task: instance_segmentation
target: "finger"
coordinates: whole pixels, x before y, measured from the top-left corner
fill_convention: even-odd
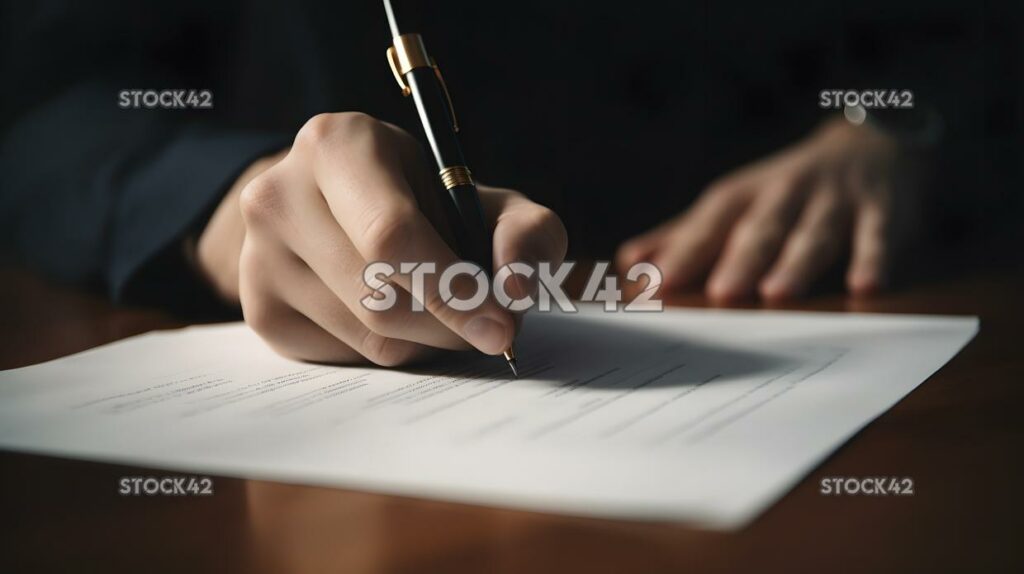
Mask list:
[[[524,196],[512,190],[482,187],[480,191],[482,206],[486,217],[493,227],[493,260],[495,272],[509,263],[523,262],[535,269],[543,261],[558,266],[564,259],[568,244],[566,231],[561,221],[553,211],[531,201]],[[505,289],[511,297],[517,299],[525,297],[533,293],[538,283],[536,271],[528,279],[514,273],[509,279]]]
[[[707,293],[714,300],[731,300],[746,297],[752,294],[759,278],[765,273],[776,258],[790,229],[793,224],[805,195],[805,185],[786,179],[777,179],[760,191],[748,210],[730,232],[721,257],[716,264],[707,284]]]
[[[282,303],[278,302],[272,304],[277,310],[266,309],[261,312],[272,314],[271,324],[261,324],[259,319],[246,317],[246,321],[264,340],[270,347],[283,356],[297,360],[315,362],[337,364],[352,364],[365,363],[366,359],[317,325],[306,317]]]
[[[655,255],[666,243],[667,238],[675,228],[682,221],[682,217],[674,217],[668,221],[664,222],[653,229],[629,239],[619,246],[616,252],[615,259],[616,267],[620,273],[626,273],[628,269],[637,263],[651,260]]]
[[[401,145],[398,156],[401,160],[405,180],[411,189],[419,210],[446,244],[453,252],[458,253],[458,246],[453,223],[457,213],[448,193],[442,184],[437,171],[423,167],[434,160],[426,156],[417,142],[411,140],[407,133],[396,126],[383,122],[393,138],[407,145]]]
[[[411,296],[400,288],[396,290],[397,299],[393,308],[385,312],[377,312],[363,307],[361,300],[372,293],[363,281],[364,261],[334,218],[311,178],[302,175],[305,171],[294,165],[297,159],[289,157],[251,182],[243,194],[242,207],[252,234],[250,243],[263,240],[261,247],[264,252],[263,269],[275,269],[274,274],[288,278],[288,272],[280,268],[296,269],[287,259],[285,246],[305,263],[349,310],[357,321],[379,335],[389,338],[398,338],[445,349],[465,349],[466,343],[429,313],[412,312]],[[266,261],[276,250],[281,250],[275,261]],[[276,240],[262,239],[266,236]]]
[[[770,301],[801,296],[810,286],[839,256],[848,239],[851,215],[849,206],[835,187],[819,187],[808,201],[798,222],[787,239],[780,256],[759,286],[761,296]]]
[[[854,230],[851,263],[846,276],[848,290],[855,295],[870,295],[883,288],[886,282],[887,261],[889,237],[888,232],[889,214],[883,202],[877,201],[863,203],[857,212]]]
[[[345,364],[365,361],[359,353],[308,319],[274,294],[269,284],[258,282],[257,275],[246,271],[245,266],[251,266],[251,258],[246,258],[244,245],[240,263],[241,271],[239,287],[241,305],[245,322],[270,346],[281,355],[300,360]]]
[[[720,254],[731,229],[750,204],[751,194],[744,188],[733,187],[729,184],[724,187],[714,187],[705,192],[695,206],[688,211],[674,228],[664,239],[665,243],[655,256],[653,262],[662,272],[665,286],[669,288],[685,287],[702,278]]]
[[[277,290],[282,300],[332,336],[341,341],[372,363],[382,366],[395,366],[408,363],[427,356],[430,348],[411,341],[389,337],[376,333],[358,320],[312,270],[296,259],[287,271],[287,281],[282,281]]]
[[[314,164],[313,174],[334,216],[365,262],[384,261],[399,269],[402,262],[435,264],[439,272],[425,277],[422,302],[427,310],[452,330],[481,351],[490,354],[500,354],[511,345],[515,327],[512,317],[488,296],[478,308],[468,311],[458,311],[441,295],[440,280],[442,270],[460,261],[418,208],[395,149],[399,145],[389,129],[387,137],[376,122],[363,116],[350,116],[345,126],[331,125],[329,120],[323,120],[308,131],[303,145]],[[457,298],[466,299],[475,291],[476,283],[463,276],[452,286]],[[408,275],[394,275],[395,281],[409,292],[413,289]]]

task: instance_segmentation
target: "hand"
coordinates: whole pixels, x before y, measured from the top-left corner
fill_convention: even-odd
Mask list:
[[[284,355],[305,360],[345,363],[366,361],[390,367],[419,359],[434,349],[467,349],[470,345],[487,354],[501,354],[512,342],[517,325],[513,316],[490,298],[478,310],[456,312],[440,299],[437,280],[444,267],[459,260],[438,231],[443,216],[436,179],[414,138],[396,127],[356,112],[316,115],[300,130],[290,151],[258,163],[244,174],[219,207],[198,241],[197,263],[224,299],[240,302],[246,321],[273,347]],[[561,261],[566,251],[566,233],[557,215],[512,190],[479,187],[485,215],[494,227],[493,252],[496,269],[512,261]],[[372,292],[364,285],[363,272],[367,262],[386,261],[398,269],[401,262],[435,262],[438,273],[426,276],[424,304],[428,312],[412,312],[408,276],[392,275],[399,300],[389,311],[370,311],[359,302]],[[506,289],[513,298],[526,295],[531,286],[512,277]]]
[[[913,188],[902,179],[904,165],[896,142],[873,127],[853,125],[841,119],[829,122],[803,141],[768,158],[729,175],[709,187],[692,208],[664,224],[621,245],[616,260],[622,270],[639,261],[651,261],[661,269],[665,288],[678,288],[692,285],[706,277],[706,295],[718,301],[745,298],[757,292],[769,301],[802,296],[821,275],[849,252],[851,259],[845,275],[848,289],[856,295],[869,294],[884,286],[895,250],[917,227]]]

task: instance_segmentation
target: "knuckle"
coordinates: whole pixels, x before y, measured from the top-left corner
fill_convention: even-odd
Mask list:
[[[760,250],[779,243],[783,240],[786,234],[786,228],[775,220],[768,219],[755,222],[740,223],[735,231],[735,238],[737,245],[745,250]]]
[[[711,183],[705,190],[703,195],[707,201],[722,201],[724,198],[732,193],[734,188],[728,180],[719,180]]]
[[[350,112],[344,112],[333,114],[335,122],[340,126],[353,129],[374,129],[380,126],[382,123],[372,116],[362,112],[352,111]]]
[[[364,326],[372,332],[386,337],[396,335],[398,330],[395,326],[396,321],[393,313],[389,311],[374,311],[366,309],[361,309],[358,313],[358,317]]]
[[[538,228],[546,230],[551,233],[553,238],[561,241],[565,240],[566,232],[564,225],[558,215],[552,210],[544,206],[538,206],[534,216],[534,220]]]
[[[274,334],[278,332],[278,318],[272,306],[266,304],[258,299],[254,300],[243,296],[241,299],[243,315],[245,321],[250,327],[254,331],[266,340],[272,339]]]
[[[366,224],[363,230],[361,242],[364,246],[369,259],[379,261],[396,261],[410,237],[410,232],[415,215],[415,208],[405,203],[385,209],[366,217]]]
[[[297,134],[295,142],[298,147],[318,148],[332,146],[341,140],[342,135],[346,137],[352,134],[371,132],[379,125],[378,121],[367,114],[360,112],[343,112],[339,113],[321,113],[310,118],[302,127]]]
[[[448,302],[443,298],[439,290],[433,289],[427,291],[424,295],[425,300],[423,302],[424,307],[428,312],[434,316],[442,319],[450,316],[452,309],[448,306]],[[453,291],[458,289],[455,281],[452,286]]]
[[[743,186],[739,178],[730,175],[714,180],[706,187],[701,197],[706,201],[717,203],[728,202],[739,193]]]
[[[536,233],[541,235],[557,256],[564,257],[568,246],[568,238],[566,229],[562,221],[554,211],[544,206],[536,205],[526,219],[526,228],[529,234]]]
[[[265,174],[261,174],[249,182],[243,189],[239,198],[239,207],[244,220],[250,224],[256,224],[280,217],[284,210],[284,194],[279,181]]]
[[[690,230],[686,233],[677,233],[674,240],[686,254],[704,253],[712,253],[716,248],[716,243],[713,229],[708,226],[696,227]]]
[[[729,179],[714,182],[701,194],[693,210],[686,212],[691,214],[696,213],[708,218],[719,218],[739,202],[743,197],[741,187]]]
[[[361,279],[355,281],[355,302],[359,304],[352,306],[360,321],[366,324],[367,322],[360,313],[364,311],[375,315],[379,313],[364,308],[361,302],[368,299],[374,299],[379,296],[379,292],[370,286],[363,280]],[[387,284],[394,286],[393,281],[385,280]],[[402,289],[396,289],[396,293],[401,293]]]
[[[257,285],[262,281],[262,274],[253,271],[261,268],[261,260],[262,251],[255,243],[252,238],[254,234],[247,233],[242,245],[238,261],[239,281],[240,297],[244,298],[247,294],[258,292]]]
[[[295,141],[296,147],[306,146],[311,147],[317,147],[330,138],[333,128],[336,114],[322,113],[311,117],[300,129],[297,134]]]

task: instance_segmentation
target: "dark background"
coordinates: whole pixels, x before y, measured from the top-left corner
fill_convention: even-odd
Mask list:
[[[800,138],[831,113],[817,106],[821,89],[911,89],[919,106],[939,112],[946,127],[940,145],[928,151],[936,171],[926,208],[933,213],[932,246],[970,241],[984,251],[1015,255],[1017,246],[1001,238],[1020,227],[1024,54],[1021,12],[1012,2],[865,1],[827,2],[396,2],[409,30],[421,32],[447,79],[461,125],[468,163],[480,181],[519,189],[560,212],[569,229],[572,257],[608,256],[619,242],[684,208],[712,179]],[[183,1],[169,3],[45,1],[4,5],[0,225],[7,255],[69,282],[110,290],[115,298],[131,298],[133,284],[165,261],[168,247],[201,226],[205,215],[244,165],[275,146],[286,145],[303,121],[319,112],[361,110],[421,134],[410,102],[401,97],[383,53],[391,40],[379,2]],[[215,110],[122,110],[115,105],[121,88],[210,88]],[[209,149],[195,144],[196,132],[228,141]],[[220,167],[193,167],[188,160],[197,156]],[[162,209],[147,209],[149,196],[164,198]]]

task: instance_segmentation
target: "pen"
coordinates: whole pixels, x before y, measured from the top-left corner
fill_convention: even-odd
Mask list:
[[[460,256],[476,264],[489,274],[492,268],[492,250],[491,233],[485,220],[477,189],[462,153],[457,134],[459,129],[449,93],[439,68],[427,53],[421,35],[414,33],[402,34],[390,0],[383,1],[394,43],[387,51],[388,61],[404,96],[412,96],[427,140],[438,166],[440,179],[447,190],[457,219],[453,229]],[[509,347],[503,354],[514,375],[518,377],[517,360],[513,347]]]

